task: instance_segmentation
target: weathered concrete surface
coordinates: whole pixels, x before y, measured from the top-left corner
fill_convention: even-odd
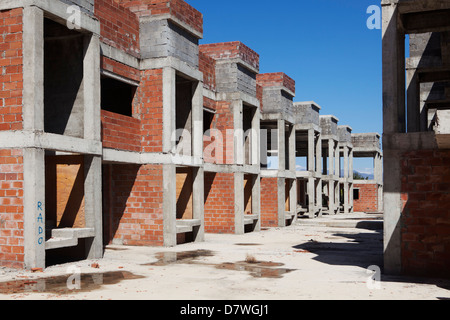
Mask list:
[[[340,228],[320,225],[318,219],[315,226],[298,224],[285,228],[275,228],[243,235],[206,234],[204,243],[192,243],[168,249],[144,247],[137,248],[114,246],[108,248],[104,258],[50,267],[43,273],[30,273],[0,269],[0,290],[4,281],[15,279],[29,279],[31,283],[37,278],[61,275],[70,276],[71,267],[79,267],[82,274],[115,271],[129,272],[141,277],[107,285],[98,285],[95,289],[79,292],[73,291],[63,295],[41,292],[24,292],[5,295],[0,293],[0,299],[122,299],[165,300],[314,300],[330,299],[358,300],[381,299],[385,300],[450,298],[450,281],[393,277],[382,276],[379,289],[367,286],[367,281],[371,275],[366,271],[369,266],[382,264],[382,231],[351,227]],[[335,216],[338,221],[362,221],[379,217],[354,215],[350,216]],[[270,266],[250,270],[249,264],[242,263],[250,256]],[[276,271],[284,268],[290,270],[286,273]],[[98,263],[99,268],[92,268],[93,263]],[[238,263],[235,269],[228,263]]]

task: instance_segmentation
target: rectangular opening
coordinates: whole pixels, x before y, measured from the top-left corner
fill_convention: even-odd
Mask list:
[[[279,168],[278,159],[278,137],[277,122],[269,121],[261,122],[261,156],[261,168],[271,170],[275,170]]]
[[[356,188],[354,188],[353,191],[353,199],[355,200],[359,200],[360,198],[360,189]]]
[[[176,78],[176,109],[175,113],[176,125],[176,149],[178,153],[187,156],[192,156],[192,110],[193,88],[194,82],[177,75]]]
[[[290,201],[291,197],[290,196],[290,192],[292,187],[293,181],[289,180],[286,180],[285,183],[285,211],[287,212],[291,212],[291,205]]]
[[[46,18],[44,20],[44,128],[45,132],[83,138],[84,134],[84,92],[82,83],[83,79],[84,41],[84,34],[69,29],[65,26]]]
[[[253,118],[255,114],[255,108],[248,106],[244,104],[243,107],[243,120],[244,142],[243,140],[244,148],[244,163],[250,165],[252,164],[252,136],[253,122]]]
[[[194,179],[193,174],[193,168],[180,167],[176,169],[176,182],[177,216],[176,218],[180,220],[188,220],[193,219],[193,183]]]
[[[212,129],[212,125],[214,118],[214,113],[211,111],[203,109],[203,132],[205,136],[209,137],[211,136],[210,131],[211,127]]]
[[[85,210],[84,199],[85,167],[83,155],[55,155],[48,152],[45,158],[45,189],[46,201],[46,226],[48,229],[63,228],[85,228]]]
[[[131,117],[133,116],[133,101],[136,91],[137,87],[127,83],[105,76],[101,76],[101,109],[104,110]]]
[[[244,209],[244,214],[249,215],[253,214],[252,199],[252,195],[253,189],[254,179],[252,175],[244,175],[244,205],[245,211]]]
[[[296,171],[308,171],[308,131],[296,131]]]

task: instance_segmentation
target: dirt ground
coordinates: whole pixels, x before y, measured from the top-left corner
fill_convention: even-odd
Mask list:
[[[325,219],[322,224],[298,224],[285,228],[270,228],[257,233],[241,235],[226,235],[206,234],[205,242],[186,244],[171,248],[107,246],[103,260],[85,261],[53,266],[36,273],[0,268],[0,300],[22,299],[43,300],[52,299],[75,300],[198,300],[241,300],[246,301],[269,300],[423,300],[450,299],[450,281],[446,280],[380,276],[379,269],[382,265],[382,231],[360,224],[356,227],[349,224],[327,224]],[[356,220],[351,216],[348,221]]]

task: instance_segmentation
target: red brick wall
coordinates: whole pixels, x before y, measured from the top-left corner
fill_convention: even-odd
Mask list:
[[[16,268],[24,268],[24,241],[23,230],[24,226],[23,189],[23,156],[21,150],[4,149],[0,151],[0,266]]]
[[[354,189],[359,189],[359,200],[354,199],[354,212],[378,212],[378,184],[354,184]]]
[[[259,55],[254,51],[239,41],[233,42],[209,44],[200,45],[199,47],[200,51],[209,56],[217,60],[224,59],[229,59],[240,58],[255,68],[259,69]]]
[[[200,51],[199,54],[199,70],[204,73],[203,74],[204,87],[210,90],[215,90],[216,88],[216,83],[215,64],[215,60],[207,55]]]
[[[117,149],[131,151],[140,152],[141,148],[141,140],[140,121],[141,120],[126,116],[103,110],[101,110],[102,132],[102,137],[103,147],[106,148]]]
[[[101,67],[102,69],[132,80],[139,82],[140,80],[140,71],[137,69],[128,66],[116,61],[106,57],[102,56],[101,63]]]
[[[278,187],[277,178],[261,178],[261,227],[278,227]]]
[[[295,81],[284,73],[268,73],[264,74],[258,74],[257,77],[257,83],[263,87],[281,86],[286,88],[295,93]]]
[[[19,130],[23,129],[22,118],[23,63],[22,54],[22,33],[23,29],[22,22],[23,10],[19,8],[17,9],[0,11],[0,131],[9,130]]]
[[[141,128],[142,136],[141,138],[142,152],[162,152],[163,114],[163,71],[161,69],[143,71],[141,75],[141,83],[136,93],[134,111],[139,119],[141,120]]]
[[[104,233],[106,236],[105,243],[114,239],[120,241],[125,245],[140,246],[159,246],[163,245],[163,172],[162,165],[105,165],[103,169],[104,197]]]
[[[235,230],[235,208],[234,185],[234,173],[215,173],[205,172],[205,205],[204,209],[205,223],[205,232],[214,233],[233,234]]]
[[[438,277],[450,277],[450,206],[450,150],[420,150],[407,152],[402,155],[402,199],[404,206],[402,214],[402,265],[405,273],[416,275],[432,275]]]
[[[123,6],[128,8],[139,16],[170,14],[179,20],[185,23],[197,31],[203,33],[203,16],[201,13],[184,1],[180,0],[114,0]]]
[[[139,21],[137,16],[128,9],[120,5],[113,0],[95,0],[95,15],[98,19],[100,23],[100,29],[101,41],[111,46],[124,51],[129,54],[138,57],[140,53],[139,40]]]

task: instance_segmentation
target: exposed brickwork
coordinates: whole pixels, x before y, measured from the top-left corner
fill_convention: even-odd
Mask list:
[[[218,43],[200,45],[199,47],[200,51],[209,56],[217,60],[232,59],[241,58],[245,62],[255,68],[259,70],[259,55],[254,51],[242,43],[238,41],[234,42]]]
[[[140,152],[141,148],[141,140],[140,121],[141,120],[107,111],[103,110],[101,111],[102,131],[102,135],[103,147],[106,148],[117,149],[131,151]]]
[[[108,201],[104,201],[104,210],[105,232],[108,236],[109,241],[115,240],[125,245],[142,246],[154,245],[159,246],[163,245],[163,211],[162,207],[163,195],[163,188],[162,165],[106,165],[103,170],[104,192],[106,193],[111,192],[107,197]]]
[[[278,195],[277,191],[278,187],[277,178],[261,178],[261,227],[278,227]]]
[[[205,206],[204,210],[205,222],[205,232],[229,234],[233,234],[235,229],[235,214],[234,183],[234,173],[213,173],[205,172]]]
[[[136,93],[135,104],[135,112],[141,121],[141,138],[142,152],[162,152],[163,112],[163,72],[161,68],[156,70],[151,70],[143,71],[141,77],[141,84]]]
[[[24,268],[24,238],[23,234],[24,222],[23,191],[23,155],[21,150],[16,150],[4,149],[0,151],[0,266],[16,268]]]
[[[277,86],[284,87],[291,91],[291,92],[295,93],[295,81],[284,73],[268,73],[264,74],[258,74],[257,77],[257,84],[263,87],[270,87]]]
[[[102,69],[132,80],[139,82],[140,80],[140,71],[137,69],[128,66],[116,61],[109,58],[103,56],[101,60],[101,67]]]
[[[354,189],[359,189],[359,200],[354,199],[354,212],[378,212],[378,184],[354,184]]]
[[[138,57],[140,53],[139,44],[139,21],[137,16],[128,9],[120,5],[113,0],[95,0],[95,15],[98,19],[100,23],[100,29],[101,41],[111,46],[124,51],[129,54]]]
[[[115,0],[115,1],[128,8],[139,16],[160,15],[169,14],[191,27],[198,32],[203,33],[203,16],[201,13],[184,1],[180,0]]]
[[[215,60],[207,55],[200,51],[199,54],[199,70],[204,73],[203,74],[204,87],[207,89],[215,91],[216,87],[216,83],[215,64]]]
[[[23,128],[22,117],[22,102],[23,80],[22,32],[23,30],[23,8],[0,11],[0,131],[9,130],[20,130]]]
[[[448,205],[450,201],[450,150],[437,151],[427,150],[405,152],[402,156],[402,199],[404,206],[402,214],[402,265],[406,274],[427,275],[450,277],[448,266],[450,265],[450,210]]]

